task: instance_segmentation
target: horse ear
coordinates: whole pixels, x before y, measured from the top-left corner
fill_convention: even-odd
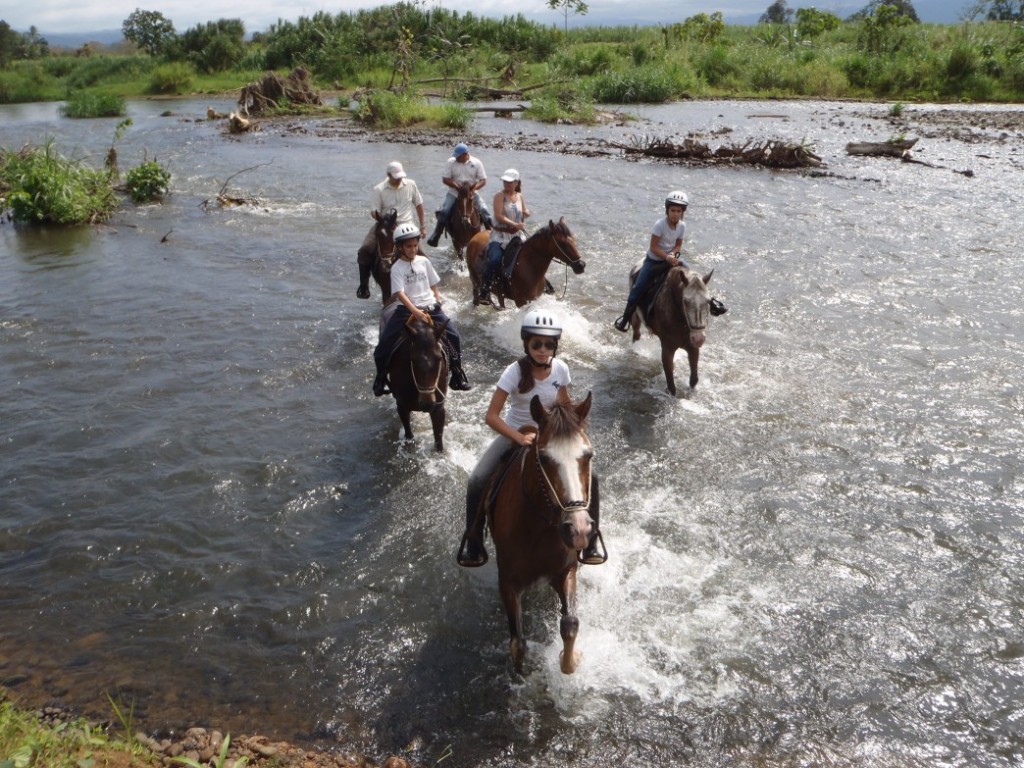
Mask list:
[[[444,323],[439,326],[435,323],[433,328],[435,337],[436,339],[440,339],[445,333],[448,325],[450,321],[449,317]]]
[[[530,402],[530,412],[534,421],[539,425],[543,422],[547,415],[538,395],[535,395]]]
[[[587,397],[581,403],[576,406],[576,411],[581,421],[586,419],[590,411],[592,403],[592,392],[588,391]]]
[[[709,282],[714,272],[713,268],[703,279],[704,284],[707,285]]]

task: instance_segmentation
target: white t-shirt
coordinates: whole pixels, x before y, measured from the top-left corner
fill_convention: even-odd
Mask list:
[[[518,361],[511,364],[505,369],[497,383],[497,387],[508,394],[509,408],[504,420],[515,430],[525,425],[536,425],[530,412],[530,403],[535,395],[539,395],[542,405],[549,409],[554,403],[559,389],[563,386],[568,387],[571,383],[569,368],[560,358],[553,358],[549,376],[543,381],[535,380],[533,389],[526,393],[520,393],[518,388],[521,380],[521,371]]]
[[[424,202],[415,182],[407,177],[402,179],[397,188],[391,186],[387,179],[374,187],[372,194],[371,209],[383,214],[393,208],[397,211],[397,224],[407,223],[418,224],[419,219],[415,208]]]
[[[657,221],[652,229],[651,234],[658,239],[658,243],[664,253],[668,254],[673,251],[676,241],[680,240],[684,237],[686,225],[684,220],[680,220],[674,229],[669,225],[667,217],[663,217]],[[661,261],[661,258],[648,249],[646,256],[649,259]]]
[[[415,307],[422,308],[433,305],[436,299],[431,288],[439,282],[439,277],[428,258],[418,255],[410,262],[400,258],[391,267],[391,282],[392,292],[403,291]]]
[[[453,156],[447,160],[444,174],[444,178],[449,178],[456,182],[460,187],[463,183],[469,182],[475,185],[478,182],[487,178],[484,167],[481,161],[474,157],[463,163],[458,162]]]

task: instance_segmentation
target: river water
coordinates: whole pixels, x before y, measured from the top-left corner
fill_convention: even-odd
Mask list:
[[[999,766],[1024,760],[1024,551],[1022,243],[1022,135],[995,132],[923,138],[914,155],[936,167],[845,155],[846,141],[883,141],[894,133],[884,104],[711,102],[635,109],[636,121],[610,128],[553,127],[480,116],[470,137],[570,139],[703,135],[710,144],[774,138],[813,142],[832,175],[799,174],[480,147],[489,174],[518,167],[535,223],[565,216],[588,263],[585,274],[548,273],[558,293],[541,301],[565,319],[562,354],[573,370],[576,396],[594,391],[591,433],[603,482],[603,529],[611,560],[580,571],[581,668],[573,677],[559,673],[556,601],[543,589],[526,600],[530,655],[522,677],[510,669],[495,567],[461,570],[455,563],[466,477],[490,437],[482,418],[500,369],[517,355],[520,312],[472,308],[468,276],[444,247],[431,251],[452,316],[461,327],[473,391],[451,396],[445,454],[434,454],[427,415],[414,416],[415,442],[404,444],[392,401],[370,393],[379,302],[356,300],[355,252],[367,228],[369,190],[399,158],[434,207],[448,146],[364,141],[317,119],[294,120],[237,138],[204,119],[208,103],[225,112],[231,103],[188,101],[131,103],[132,126],[117,144],[123,169],[153,157],[172,171],[172,194],[162,205],[126,206],[105,226],[69,230],[0,225],[0,672],[13,691],[72,703],[88,714],[111,717],[103,692],[134,706],[140,723],[154,733],[198,724],[361,750],[372,757],[402,752],[425,764],[483,767],[671,765]],[[667,396],[655,340],[632,343],[610,325],[621,309],[629,265],[640,256],[667,190],[689,193],[687,254],[731,311],[711,322],[697,391]],[[0,146],[52,138],[60,152],[100,165],[118,122],[61,120],[52,104],[0,109]],[[260,202],[229,209],[203,205],[222,189]]]

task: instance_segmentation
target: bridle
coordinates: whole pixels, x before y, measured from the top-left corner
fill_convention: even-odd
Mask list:
[[[549,511],[554,512],[558,519],[551,519],[542,513],[549,526],[557,525],[564,516],[579,512],[589,512],[589,501],[577,500],[571,500],[563,504],[558,498],[558,495],[550,478],[543,466],[540,456],[540,446],[536,439],[533,443],[533,452],[538,472],[543,479],[542,490]],[[525,466],[527,451],[523,451],[520,478],[523,485],[525,478]],[[525,485],[522,493],[526,496]]]
[[[393,238],[393,232],[397,225],[397,211],[391,209],[388,214],[377,220],[377,242],[378,260],[380,261],[382,271],[389,272],[394,262],[398,250]],[[390,222],[391,246],[391,251],[386,254],[382,245],[382,241],[386,240],[388,233],[385,221]],[[380,234],[384,230],[384,237]]]
[[[417,376],[413,356],[410,354],[409,364],[411,377],[419,395],[437,395],[440,401],[446,400],[446,393],[442,391],[439,385],[441,381],[442,370],[441,365],[437,365],[436,373],[432,384],[428,383],[421,384]],[[448,358],[447,351],[444,344],[438,340],[437,342],[441,349],[446,365]],[[410,329],[415,318],[411,315],[406,321],[406,327]],[[428,316],[428,321],[431,326],[435,325],[432,318]]]

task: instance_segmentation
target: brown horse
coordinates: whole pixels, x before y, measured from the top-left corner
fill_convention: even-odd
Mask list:
[[[674,376],[674,355],[679,348],[686,349],[690,368],[689,385],[693,390],[698,382],[698,366],[700,350],[705,341],[709,314],[710,295],[706,287],[713,274],[714,269],[702,278],[696,272],[680,266],[668,269],[661,287],[657,291],[653,304],[641,299],[638,313],[634,313],[631,322],[633,329],[633,343],[640,338],[641,315],[650,332],[659,338],[662,352],[661,357],[669,394],[676,395]],[[631,273],[630,279],[631,285],[639,270],[639,264]]]
[[[506,281],[501,274],[495,279],[491,287],[492,293],[497,296],[499,308],[505,309],[505,298],[511,298],[519,308],[539,297],[545,290],[545,275],[552,261],[556,260],[568,266],[576,274],[583,274],[586,264],[578,252],[575,239],[563,217],[557,223],[549,220],[549,225],[538,230],[521,245],[510,279]],[[486,263],[486,253],[490,233],[485,231],[475,235],[469,244],[466,259],[473,285],[474,305],[488,303],[480,297]]]
[[[464,256],[464,251],[468,243],[481,229],[481,219],[475,205],[475,195],[470,184],[464,184],[458,188],[456,203],[452,210],[446,229],[452,241],[456,256],[461,261]]]
[[[426,412],[430,414],[436,451],[443,451],[443,432],[446,420],[445,404],[448,388],[448,362],[444,347],[445,325],[437,326],[432,322],[426,323],[410,316],[406,323],[401,342],[388,363],[388,379],[390,391],[396,401],[397,408],[404,430],[405,440],[413,439],[410,416],[412,411]]]
[[[371,270],[372,276],[380,288],[382,296],[382,303],[386,306],[391,296],[390,271],[396,256],[393,234],[397,224],[397,212],[394,208],[376,216],[375,230],[377,245],[377,252]]]
[[[547,582],[558,594],[561,605],[560,633],[564,644],[560,660],[562,673],[572,674],[580,661],[575,646],[578,629],[576,586],[579,553],[586,547],[594,526],[589,510],[591,501],[591,444],[586,431],[586,421],[593,398],[589,393],[581,403],[575,404],[566,396],[561,396],[549,411],[545,409],[536,395],[531,402],[531,414],[539,428],[534,444],[522,448],[513,456],[499,487],[494,492],[495,503],[488,511],[488,521],[496,551],[500,594],[506,611],[510,635],[510,654],[517,670],[521,670],[527,647],[523,629],[521,598],[523,592],[538,583]]]

